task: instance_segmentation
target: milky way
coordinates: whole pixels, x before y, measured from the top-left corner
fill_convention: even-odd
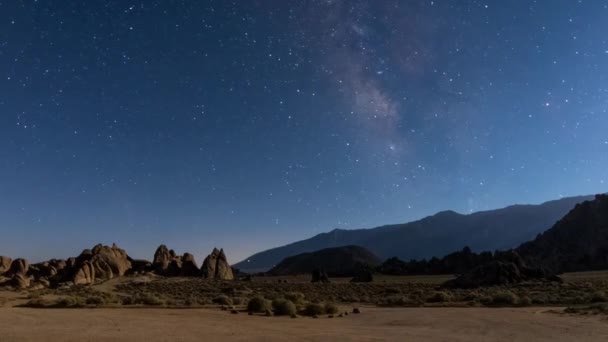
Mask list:
[[[148,258],[159,243],[200,256],[215,245],[225,247],[233,262],[256,251],[336,228],[359,228],[413,220],[446,208],[465,213],[517,203],[536,203],[562,196],[606,192],[608,179],[608,39],[608,1],[281,1],[0,1],[0,228],[0,254],[38,259],[74,255],[97,242],[117,243],[136,256]]]

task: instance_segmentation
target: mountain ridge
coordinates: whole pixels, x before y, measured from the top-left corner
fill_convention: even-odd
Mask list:
[[[446,210],[406,223],[390,224],[369,228],[361,228],[349,230],[336,228],[328,232],[321,233],[309,238],[258,252],[233,266],[245,272],[263,272],[273,267],[286,257],[327,248],[354,245],[365,247],[380,258],[398,257],[403,260],[428,258],[445,255],[468,245],[475,251],[513,248],[548,229],[578,203],[593,199],[595,195],[583,195],[550,200],[539,204],[515,204],[501,208],[467,214],[458,213],[452,210]]]

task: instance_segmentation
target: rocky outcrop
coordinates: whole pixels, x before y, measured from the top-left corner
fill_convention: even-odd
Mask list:
[[[608,268],[608,195],[597,195],[594,200],[584,202],[575,206],[571,211],[548,230],[538,235],[535,239],[520,246],[515,250],[527,261],[539,265],[556,273],[596,270],[603,270]]]
[[[12,262],[12,259],[8,257],[2,256],[0,256],[0,275],[1,275],[8,271]]]
[[[8,270],[5,274],[6,277],[12,277],[16,275],[26,275],[29,269],[29,263],[27,260],[20,258],[13,260]]]
[[[215,277],[216,271],[217,261],[219,254],[219,250],[216,249],[218,248],[214,248],[211,254],[206,257],[203,262],[203,264],[201,269],[202,273],[202,276],[207,279],[214,279]]]
[[[356,271],[354,276],[351,280],[351,282],[356,283],[369,282],[373,282],[374,278],[373,271],[370,269],[360,269]]]
[[[168,249],[166,245],[160,245],[155,252],[153,260],[152,265],[154,269],[157,273],[164,274],[167,270],[172,260],[175,256],[175,253],[171,253],[169,249]]]
[[[190,253],[184,253],[184,255],[177,255],[173,250],[169,250],[165,245],[161,245],[157,249],[154,255],[154,260],[152,266],[156,274],[168,277],[173,277],[177,276],[190,277],[200,276],[200,270],[197,265],[193,255]]]
[[[375,255],[365,248],[358,246],[340,246],[296,255],[286,258],[268,272],[270,275],[281,276],[304,274],[309,274],[315,269],[323,269],[330,277],[352,277],[361,268],[372,268],[380,264],[380,260]]]
[[[74,273],[72,281],[76,285],[81,285],[92,284],[95,280],[95,270],[89,261],[85,261],[78,267]]]
[[[474,288],[488,286],[510,285],[526,281],[561,281],[561,279],[540,268],[530,267],[524,263],[523,259],[516,252],[505,252],[497,259],[476,267],[469,272],[463,274],[456,278],[444,283],[444,287],[455,288]]]
[[[323,269],[317,268],[312,271],[312,277],[311,282],[314,283],[319,283],[317,282],[324,283],[330,283],[330,281],[326,271]]]
[[[13,287],[17,289],[24,289],[29,287],[30,285],[30,278],[29,278],[23,274],[15,274],[12,278],[10,282]]]
[[[179,275],[185,277],[192,277],[199,276],[201,272],[201,271],[198,267],[193,255],[189,253],[184,253],[184,254],[181,259],[181,267]]]
[[[91,284],[98,280],[107,280],[119,276],[123,276],[126,272],[130,270],[132,266],[129,258],[125,251],[119,248],[114,243],[111,247],[98,244],[91,250],[84,250],[76,259],[74,268],[72,272],[72,281],[76,284]]]
[[[226,280],[234,280],[234,275],[231,267],[228,263],[226,256],[223,249],[218,250],[217,248],[214,248],[211,254],[206,257],[203,263],[201,271],[203,277],[207,279]]]

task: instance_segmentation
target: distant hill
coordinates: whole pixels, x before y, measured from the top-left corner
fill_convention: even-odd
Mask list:
[[[538,236],[532,241],[523,244],[515,250],[527,260],[557,273],[577,271],[608,269],[608,195],[597,195],[594,200],[579,204],[551,228]]]
[[[533,238],[550,227],[577,204],[587,200],[592,200],[594,196],[579,196],[559,199],[536,205],[514,205],[499,209],[465,215],[450,211],[445,211],[408,223],[382,226],[378,228],[349,230],[338,229],[280,247],[275,248],[258,253],[233,266],[245,272],[268,271],[286,257],[327,248],[354,245],[365,247],[380,258],[398,257],[403,260],[428,258],[445,255],[468,246],[474,251],[505,249],[509,249]]]
[[[380,264],[380,259],[368,250],[362,247],[356,246],[344,246],[340,247],[329,248],[309,253],[305,253],[292,256],[286,258],[268,272],[270,275],[293,275],[311,273],[315,268],[320,268],[326,271],[329,276],[352,276],[359,267],[363,266],[374,267]]]

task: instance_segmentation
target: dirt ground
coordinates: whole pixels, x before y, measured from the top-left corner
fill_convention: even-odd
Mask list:
[[[291,341],[295,340],[312,341],[537,341],[608,341],[608,319],[604,316],[580,316],[552,313],[546,308],[362,308],[362,313],[341,318],[291,318],[252,316],[244,314],[233,315],[225,311],[206,309],[155,309],[151,308],[117,309],[40,309],[1,307],[0,312],[0,341]]]

